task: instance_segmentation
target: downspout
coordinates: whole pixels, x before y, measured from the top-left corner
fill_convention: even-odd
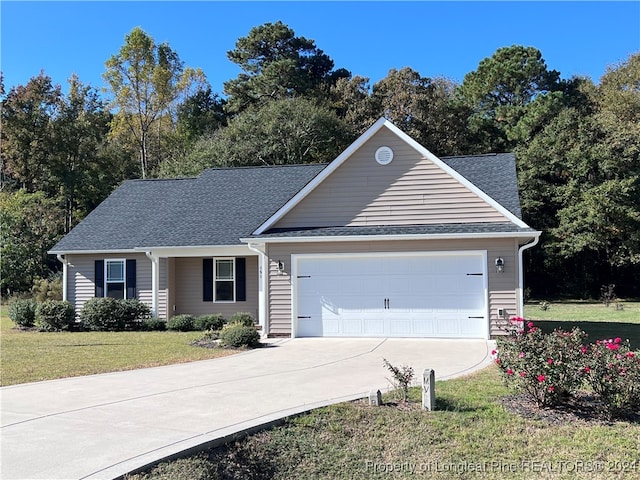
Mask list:
[[[264,250],[264,245],[247,243],[247,245],[250,250],[258,253],[259,257],[258,267],[259,269],[259,285],[258,298],[259,302],[258,309],[258,322],[262,329],[262,336],[266,337],[268,333],[267,317],[266,306],[267,274],[268,267],[267,262],[267,256]],[[263,249],[259,249],[260,245]]]
[[[151,313],[153,318],[157,317],[158,311],[158,301],[159,279],[159,258],[151,253],[153,252],[145,252],[145,254],[151,262],[152,266],[152,298]]]
[[[57,258],[63,265],[62,289],[62,300],[67,302],[68,294],[67,296],[68,266],[68,262],[66,258],[61,254],[57,254]]]
[[[519,299],[519,316],[524,317],[524,283],[523,260],[523,251],[533,247],[538,244],[541,231],[537,235],[532,242],[522,245],[519,249],[518,253],[519,259]]]

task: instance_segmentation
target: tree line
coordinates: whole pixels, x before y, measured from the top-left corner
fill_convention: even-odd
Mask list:
[[[27,291],[41,278],[48,278],[60,267],[46,252],[54,243],[80,221],[125,179],[192,176],[212,167],[329,162],[383,115],[438,156],[514,151],[516,155],[524,221],[543,232],[540,246],[527,252],[527,283],[534,295],[596,297],[602,285],[615,284],[618,295],[640,296],[640,52],[609,68],[597,85],[587,77],[562,78],[559,71],[549,69],[539,49],[517,45],[501,48],[458,83],[443,77],[427,78],[411,68],[391,69],[386,77],[372,85],[370,80],[340,67],[310,39],[298,35],[288,26],[279,22],[253,27],[226,56],[241,68],[239,76],[224,83],[223,93],[213,93],[202,70],[188,67],[167,43],[158,43],[140,28],[133,28],[118,51],[105,62],[105,94],[72,75],[66,94],[44,71],[6,93],[0,81],[2,109],[0,286],[3,294]]]

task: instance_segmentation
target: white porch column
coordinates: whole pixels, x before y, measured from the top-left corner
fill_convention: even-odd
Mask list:
[[[147,257],[149,258],[152,264],[152,304],[151,309],[152,317],[157,317],[158,312],[159,280],[159,258],[151,253],[153,252],[145,252]]]
[[[266,336],[268,332],[267,311],[266,307],[267,305],[266,299],[267,285],[268,260],[264,250],[264,245],[260,244],[248,244],[249,249],[258,253],[259,254],[258,263],[259,286],[258,293],[258,322],[262,329],[262,335]]]

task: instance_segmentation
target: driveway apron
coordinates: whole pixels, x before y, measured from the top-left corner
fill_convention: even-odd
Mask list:
[[[217,359],[168,366],[10,386],[0,388],[1,422],[0,475],[2,479],[112,479],[155,461],[213,440],[287,416],[321,406],[363,397],[373,390],[390,388],[389,373],[383,366],[383,357],[395,365],[411,365],[419,382],[425,368],[434,369],[439,380],[470,373],[489,364],[492,343],[480,340],[408,339],[349,339],[309,338],[272,340],[263,348]]]

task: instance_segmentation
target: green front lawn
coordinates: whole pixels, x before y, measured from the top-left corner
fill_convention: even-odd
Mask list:
[[[541,309],[538,302],[532,302],[525,305],[525,318],[532,321],[546,332],[559,328],[567,330],[577,327],[588,333],[590,341],[619,337],[623,339],[629,339],[633,349],[640,349],[640,302],[621,301],[622,309],[618,311],[613,304],[606,308],[602,303],[594,302],[565,301],[563,302],[551,302],[550,307],[546,310]]]
[[[627,422],[604,423],[580,420],[554,422],[523,417],[506,411],[499,399],[510,393],[501,380],[496,368],[490,367],[472,376],[436,383],[437,410],[431,413],[417,409],[403,410],[393,406],[371,407],[362,402],[346,403],[320,409],[288,421],[285,425],[253,435],[241,441],[185,459],[161,465],[144,475],[130,476],[130,480],[182,480],[247,478],[256,479],[284,479],[305,478],[328,479],[401,479],[422,478],[526,479],[536,477],[550,479],[594,479],[609,478],[634,479],[640,476],[640,424]],[[420,403],[421,390],[411,389],[412,402]]]
[[[0,309],[0,330],[1,368],[0,385],[4,386],[8,385],[76,376],[134,369],[215,358],[235,353],[235,350],[198,348],[190,345],[192,341],[202,336],[202,332],[66,332],[51,333],[17,330],[7,315],[7,307],[3,305]]]

